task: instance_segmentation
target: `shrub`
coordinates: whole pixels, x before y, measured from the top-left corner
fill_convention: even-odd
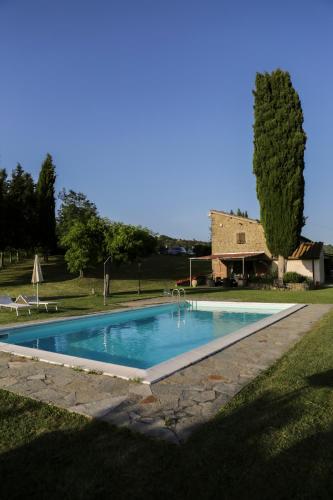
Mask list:
[[[296,272],[286,272],[283,277],[284,284],[285,283],[303,283],[307,281],[307,278],[304,276]]]
[[[276,275],[273,273],[274,274],[269,274],[258,276],[250,276],[249,281],[250,283],[267,284],[273,284],[274,280],[276,279]]]

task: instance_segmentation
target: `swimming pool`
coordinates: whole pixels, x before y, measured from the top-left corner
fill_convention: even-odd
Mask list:
[[[120,312],[99,314],[82,317],[8,328],[0,330],[0,348],[18,354],[34,356],[47,361],[62,363],[71,366],[80,366],[127,378],[138,377],[148,382],[154,381],[184,366],[210,354],[278,320],[299,307],[293,304],[276,304],[230,303],[207,301],[188,301],[184,304],[172,303]]]

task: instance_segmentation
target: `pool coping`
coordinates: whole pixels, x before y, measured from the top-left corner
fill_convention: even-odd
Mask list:
[[[79,369],[90,372],[97,372],[109,376],[122,378],[128,380],[138,380],[146,384],[152,384],[180,370],[212,355],[261,330],[283,319],[306,306],[306,304],[299,304],[223,301],[211,301],[189,300],[187,302],[205,307],[205,305],[214,303],[218,306],[231,307],[245,305],[253,308],[267,306],[267,310],[273,306],[288,306],[282,310],[252,324],[244,327],[223,337],[211,341],[204,345],[174,357],[145,370],[128,366],[120,365],[98,361],[62,354],[0,342],[0,351],[19,356],[34,359],[53,364]],[[23,322],[18,325],[1,327],[0,332],[9,329],[18,329],[29,326],[73,320],[77,320],[88,317],[143,309],[143,307],[134,307],[136,308],[120,309],[86,315],[66,317],[44,321]],[[159,307],[170,302],[155,304],[146,307]]]

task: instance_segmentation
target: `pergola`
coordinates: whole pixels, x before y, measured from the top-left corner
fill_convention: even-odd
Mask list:
[[[242,261],[242,274],[244,277],[245,271],[245,260],[254,260],[260,257],[262,258],[269,259],[265,252],[245,252],[243,253],[230,253],[214,254],[206,256],[198,257],[192,257],[189,259],[190,263],[190,286],[192,286],[192,261],[197,260],[213,260],[218,259],[225,262],[232,261]]]

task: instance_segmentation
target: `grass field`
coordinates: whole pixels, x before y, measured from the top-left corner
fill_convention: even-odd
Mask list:
[[[331,499],[333,495],[333,395],[333,316],[331,313],[274,366],[239,393],[219,414],[215,419],[196,432],[188,442],[180,447],[156,441],[98,422],[91,422],[82,417],[0,390],[0,498],[92,499],[97,498],[128,499],[156,498],[203,499]]]
[[[111,296],[107,300],[107,308],[103,304],[103,267],[88,270],[85,277],[80,279],[67,271],[66,265],[62,256],[51,257],[48,263],[42,263],[43,276],[45,281],[39,287],[41,297],[59,301],[59,313],[47,313],[41,309],[39,313],[33,311],[31,319],[24,310],[17,320],[13,311],[0,310],[0,324],[16,321],[25,321],[38,318],[45,319],[55,315],[63,316],[70,315],[76,315],[118,307],[124,301],[157,296],[162,296],[163,289],[174,287],[176,280],[188,275],[188,259],[181,256],[165,256],[155,255],[142,264],[142,279],[141,283],[142,293],[138,296],[138,274],[136,265],[125,265],[111,268]],[[7,294],[14,298],[21,294],[32,295],[34,291],[31,281],[31,277],[33,265],[33,260],[27,259],[17,263],[13,263],[0,271],[0,295]],[[204,261],[199,268],[203,272],[209,272],[210,266]]]
[[[173,288],[177,279],[188,277],[189,273],[189,264],[188,257],[180,256],[155,255],[143,262],[141,277],[142,292],[139,296],[137,292],[138,284],[136,264],[111,268],[111,296],[107,300],[107,306],[103,306],[103,270],[102,266],[96,269],[89,270],[84,278],[78,278],[68,272],[62,256],[51,257],[49,263],[41,263],[45,282],[40,285],[40,297],[59,301],[60,309],[59,313],[51,312],[47,313],[43,310],[33,311],[30,318],[24,310],[17,320],[14,312],[4,310],[0,310],[0,324],[35,319],[48,319],[52,317],[84,314],[119,307],[124,301],[160,296],[165,288]],[[326,288],[302,292],[261,290],[208,288],[199,288],[195,289],[187,289],[187,294],[194,298],[217,300],[229,300],[271,302],[310,303],[333,303],[333,288]],[[21,293],[30,295],[34,293],[31,280],[33,261],[28,259],[9,265],[0,272],[0,295],[7,294],[15,298]],[[195,261],[194,274],[207,274],[211,271],[210,263]]]

